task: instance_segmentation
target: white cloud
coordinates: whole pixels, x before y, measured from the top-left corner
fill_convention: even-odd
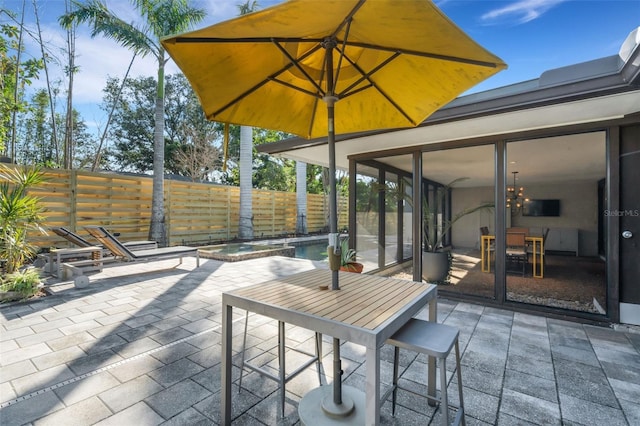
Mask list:
[[[239,1],[227,0],[219,0],[217,1],[209,1],[202,3],[204,4],[195,3],[196,6],[206,10],[208,23],[213,24],[213,23],[229,19],[238,15],[238,7],[235,5],[240,3]]]
[[[79,68],[78,72],[74,77],[74,99],[79,102],[91,102],[100,103],[103,95],[102,90],[106,85],[107,77],[123,78],[133,56],[132,52],[113,41],[102,38],[91,38],[85,34],[76,39],[76,64]],[[141,76],[156,78],[158,65],[156,58],[151,55],[144,57],[137,56],[129,75],[133,78]],[[176,71],[170,68],[165,71],[170,74]]]
[[[482,20],[488,23],[495,23],[498,21],[502,21],[515,19],[520,24],[528,22],[538,18],[555,6],[568,0],[522,0],[498,9],[495,9],[481,16]]]
[[[207,10],[207,20],[208,24],[212,24],[218,22],[236,17],[239,15],[238,5],[246,3],[246,0],[216,0],[212,1],[208,0],[196,0],[193,4],[194,6]],[[267,8],[283,2],[285,0],[257,0],[258,10],[266,9]]]

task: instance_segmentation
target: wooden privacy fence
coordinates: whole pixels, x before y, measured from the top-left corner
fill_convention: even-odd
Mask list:
[[[40,197],[46,209],[46,226],[63,226],[85,235],[83,227],[89,225],[103,225],[112,232],[119,233],[123,240],[148,240],[152,198],[152,177],[87,172],[89,171],[46,169],[47,181],[29,192]],[[165,215],[168,245],[199,245],[236,239],[238,232],[240,191],[238,187],[166,179],[165,184]],[[296,230],[296,193],[262,190],[253,190],[252,200],[254,238],[274,237],[294,234]],[[328,199],[325,195],[307,194],[307,226],[310,233],[323,231],[327,227]],[[48,236],[33,234],[31,240],[40,247],[65,246],[65,242],[51,232]],[[339,227],[347,227],[347,197],[339,197]]]

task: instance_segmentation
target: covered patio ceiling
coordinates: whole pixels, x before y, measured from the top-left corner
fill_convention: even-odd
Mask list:
[[[534,141],[524,140],[508,145],[507,172],[507,181],[511,184],[512,172],[518,172],[518,182],[528,185],[587,180],[593,181],[603,178],[606,170],[605,133],[601,131],[538,139]],[[445,184],[462,176],[470,178],[455,185],[459,187],[478,187],[494,185],[494,145],[486,145],[455,149],[441,150],[423,153],[423,177]],[[411,173],[411,155],[405,155],[381,158],[380,162]]]

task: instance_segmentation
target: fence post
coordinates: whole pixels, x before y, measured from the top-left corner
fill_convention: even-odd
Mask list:
[[[172,189],[171,180],[165,180],[164,187],[164,204],[165,230],[167,242],[167,246],[173,245],[173,241],[171,231],[171,210],[172,212],[171,199],[172,201],[171,195]]]
[[[230,240],[230,233],[231,213],[231,190],[228,186],[226,189],[227,201],[227,209],[226,224],[227,236],[227,240]]]
[[[77,174],[77,170],[68,170],[69,176],[69,226],[73,231],[77,231],[77,181],[78,183]]]
[[[271,225],[272,226],[271,235],[275,236],[276,234],[276,196],[275,192],[271,192],[270,195],[271,195],[272,203]]]

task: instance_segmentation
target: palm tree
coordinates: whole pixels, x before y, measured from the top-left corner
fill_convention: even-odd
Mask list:
[[[253,132],[253,128],[248,126],[241,126],[240,133],[240,159],[239,166],[240,188],[239,225],[238,236],[240,239],[247,240],[253,239],[252,188],[252,171]],[[241,16],[257,10],[258,4],[256,0],[247,0],[246,3],[237,5]]]
[[[253,128],[249,126],[240,126],[240,150],[239,173],[240,194],[239,219],[238,238],[244,240],[249,240],[253,239],[253,229],[252,196],[252,177],[253,168],[252,159],[253,141],[252,136],[253,132]]]
[[[183,32],[202,20],[205,16],[205,10],[190,7],[189,0],[132,0],[132,4],[144,19],[144,22],[138,25],[124,21],[107,8],[106,4],[98,0],[90,0],[86,2],[74,2],[75,9],[59,18],[60,23],[65,29],[76,23],[89,23],[92,28],[92,36],[101,35],[113,39],[139,56],[153,55],[158,62],[156,99],[154,122],[154,151],[152,207],[149,238],[157,242],[160,247],[167,245],[164,218],[164,164],[165,154],[164,131],[164,68],[168,59],[160,42],[162,36]]]
[[[296,161],[296,203],[297,207],[296,234],[308,234],[307,221],[307,184],[306,180],[307,170],[307,164],[300,161]]]

